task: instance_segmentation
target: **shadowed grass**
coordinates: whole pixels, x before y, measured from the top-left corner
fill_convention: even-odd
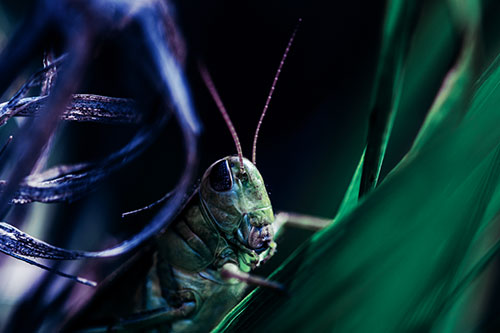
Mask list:
[[[298,249],[271,277],[287,286],[291,297],[280,297],[268,290],[257,289],[244,299],[214,330],[220,332],[247,330],[254,331],[298,332],[323,331],[348,332],[423,332],[448,330],[459,327],[461,331],[473,329],[479,319],[469,311],[477,305],[473,294],[462,296],[497,254],[499,234],[493,232],[499,224],[500,198],[500,113],[498,107],[500,100],[500,63],[496,60],[477,83],[472,85],[477,77],[476,57],[479,40],[479,2],[450,1],[446,3],[463,44],[459,55],[445,79],[411,150],[378,187],[357,204],[356,191],[360,183],[360,165],[368,167],[367,152],[362,157],[334,224],[320,232]],[[370,172],[378,173],[385,148],[381,148],[371,161]],[[376,126],[379,139],[393,121],[388,120],[389,126]],[[466,314],[470,314],[467,322],[462,321]],[[434,36],[428,35],[430,44]],[[386,146],[386,139],[379,141]]]

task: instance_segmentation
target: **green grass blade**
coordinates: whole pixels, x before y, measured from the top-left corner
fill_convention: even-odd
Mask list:
[[[442,321],[445,314],[450,323],[456,323],[467,310],[467,301],[459,312],[448,313],[456,301],[496,254],[496,246],[490,251],[482,249],[485,231],[498,226],[500,220],[496,217],[500,211],[500,113],[497,108],[500,103],[500,66],[498,60],[493,64],[471,93],[463,93],[471,90],[474,77],[474,53],[477,46],[464,37],[464,48],[452,74],[453,78],[441,93],[423,126],[411,156],[402,163],[349,214],[344,215],[337,223],[317,234],[300,248],[273,274],[272,278],[285,284],[289,288],[290,297],[279,296],[268,290],[257,289],[235,308],[218,327],[216,331],[237,331],[243,329],[257,331],[296,331],[375,332],[430,331],[439,327],[445,329],[450,326]],[[475,29],[465,31],[465,36]],[[356,184],[356,175],[351,184]]]
[[[483,193],[485,184],[493,189],[498,189],[498,168],[491,168],[488,162],[500,142],[500,133],[495,129],[500,117],[494,105],[500,102],[500,89],[496,89],[490,100],[478,109],[471,109],[472,117],[434,143],[432,149],[423,150],[415,159],[398,169],[349,215],[335,226],[318,234],[298,251],[273,277],[289,286],[290,298],[281,298],[267,290],[258,290],[245,299],[220,327],[221,331],[234,331],[244,327],[256,330],[301,331],[335,330],[341,332],[399,332],[403,330],[429,330],[439,314],[439,305],[451,291],[444,287],[454,280],[452,272],[456,272],[469,246],[464,237],[472,237],[480,227],[481,217],[470,219],[489,198],[478,194]],[[500,71],[496,71],[494,77],[486,83],[485,90],[500,79]],[[495,210],[500,210],[500,204],[496,203]]]
[[[402,86],[403,76],[403,65],[409,45],[413,21],[416,16],[415,4],[398,0],[391,0],[387,2],[386,18],[382,33],[382,42],[374,85],[371,116],[368,130],[367,145],[362,155],[336,216],[336,221],[349,212],[357,205],[358,199],[376,185],[389,139],[395,117]]]
[[[448,74],[420,130],[412,148],[412,153],[416,152],[431,139],[447,130],[461,121],[472,90],[473,81],[476,75],[475,60],[478,40],[477,35],[477,27],[473,25],[464,35],[462,52],[456,64]]]
[[[359,197],[367,193],[376,186],[385,153],[398,107],[398,103],[402,92],[403,68],[409,46],[414,23],[417,13],[415,2],[391,0],[387,2],[387,10],[383,33],[381,49],[375,82],[373,101],[371,108],[368,133],[360,186]]]
[[[361,177],[364,163],[364,159],[366,150],[363,152],[354,174],[338,210],[337,214],[334,220],[334,222],[339,220],[355,208],[358,202],[361,181]]]

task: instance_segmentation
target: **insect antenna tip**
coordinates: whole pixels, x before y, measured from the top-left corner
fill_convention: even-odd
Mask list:
[[[291,36],[289,40],[284,53],[282,57],[274,78],[271,88],[265,103],[264,108],[259,119],[255,133],[253,143],[252,156],[252,160],[253,164],[256,164],[256,149],[259,131],[268,108],[278,80],[282,70],[282,68],[286,59],[298,29],[302,18],[299,18],[297,23]]]

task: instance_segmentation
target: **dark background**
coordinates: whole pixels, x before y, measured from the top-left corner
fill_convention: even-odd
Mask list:
[[[323,216],[333,217],[357,164],[364,144],[368,122],[370,96],[378,54],[385,1],[352,1],[327,4],[319,1],[271,1],[234,3],[229,1],[183,1],[176,3],[178,23],[184,35],[188,53],[186,69],[193,93],[194,102],[203,126],[201,142],[200,173],[216,159],[236,152],[229,132],[220,114],[200,78],[196,64],[201,59],[210,71],[217,88],[240,136],[245,156],[250,157],[254,132],[284,49],[299,18],[303,20],[283,70],[260,133],[257,158],[259,168],[265,179],[277,210],[289,210]],[[170,124],[160,143],[153,146],[154,153],[145,156],[140,162],[139,171],[132,166],[129,174],[116,177],[126,180],[127,192],[134,194],[124,200],[137,201],[144,204],[159,197],[177,177],[183,161],[180,137],[174,124]],[[51,160],[51,164],[73,162],[97,158],[122,145],[133,129],[102,125],[65,124],[56,151],[62,152]],[[105,54],[88,77],[82,92],[100,93],[115,96],[127,96],[117,88],[112,56],[121,56],[112,52]],[[409,147],[413,135],[419,125],[419,121],[406,125],[406,133],[391,141],[385,171],[391,169]],[[30,4],[5,0],[3,7],[14,27]],[[434,96],[431,92],[426,99],[418,101],[420,122]],[[439,80],[429,90],[440,87]],[[121,199],[117,199],[117,204],[122,205]]]
[[[300,17],[302,22],[283,70],[260,133],[257,150],[257,164],[263,176],[276,211],[290,211],[333,218],[361,155],[366,137],[371,93],[379,49],[385,1],[348,1],[336,2],[314,1],[206,1],[185,0],[176,2],[177,20],[185,39],[188,54],[186,68],[195,105],[203,127],[201,142],[199,177],[213,161],[236,152],[233,141],[221,116],[200,78],[196,64],[201,59],[209,70],[239,135],[245,156],[250,158],[254,132],[277,68],[291,34]],[[160,139],[142,156],[86,197],[74,203],[51,205],[43,218],[31,218],[40,224],[38,237],[52,243],[77,249],[95,250],[105,248],[141,227],[155,212],[121,220],[120,213],[149,204],[173,188],[183,164],[182,140],[175,122],[170,122]],[[102,157],[124,144],[134,131],[133,127],[86,124],[63,124],[49,164],[79,162]],[[413,102],[414,114],[411,119],[397,119],[382,171],[383,176],[397,163],[407,150],[447,70],[453,62],[456,50],[453,46],[442,58],[442,64],[428,81],[427,89],[420,92]],[[88,74],[82,92],[127,96],[118,88],[117,69],[111,63],[120,56],[112,48]],[[2,0],[0,22],[7,36],[17,26],[32,2]],[[80,274],[100,280],[117,265],[116,260],[101,260],[98,264],[87,263]],[[281,258],[294,249],[306,234],[294,233],[282,242]],[[41,66],[35,62],[27,73]],[[422,18],[426,15],[426,4],[422,8]],[[29,291],[27,297],[33,299],[34,291]],[[270,267],[277,266],[278,258]]]

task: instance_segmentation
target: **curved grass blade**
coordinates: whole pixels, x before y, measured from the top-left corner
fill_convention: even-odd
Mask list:
[[[89,94],[74,94],[68,107],[62,115],[61,120],[85,122],[118,123],[130,124],[139,123],[142,117],[139,111],[132,100],[129,99],[109,97]],[[32,97],[26,97],[31,88],[41,85],[52,85],[51,82],[64,63],[68,55],[65,54],[46,65],[44,68],[33,74],[8,102],[0,104],[0,126],[6,123],[13,116],[28,117],[39,116],[43,108],[49,97],[47,96],[49,91],[45,87],[46,93],[42,93],[42,96]]]
[[[403,72],[404,64],[409,47],[415,18],[417,14],[416,4],[396,0],[387,2],[386,18],[382,33],[382,42],[374,85],[371,110],[367,140],[367,144],[335,218],[336,222],[357,205],[359,199],[370,190],[376,186],[387,146],[398,107],[399,98],[401,94],[402,84],[404,77]]]
[[[130,99],[110,97],[90,94],[74,94],[67,108],[60,117],[60,120],[82,122],[93,122],[113,124],[138,124],[142,121],[142,116],[135,103]],[[19,117],[38,117],[49,97],[47,96],[37,96],[35,97],[29,97],[18,100],[15,105],[7,106],[10,102],[0,104],[0,125],[5,124],[7,120],[14,116]]]
[[[150,238],[163,229],[167,227],[180,210],[186,199],[186,194],[194,180],[197,163],[197,155],[198,149],[197,140],[201,127],[193,106],[189,88],[182,70],[178,63],[165,35],[165,31],[151,18],[157,18],[156,22],[166,22],[171,18],[164,2],[155,2],[155,6],[140,9],[136,14],[142,28],[147,47],[147,51],[153,59],[154,72],[157,76],[159,88],[165,98],[166,103],[173,106],[174,113],[181,128],[183,135],[186,158],[185,168],[171,198],[166,202],[160,210],[140,233],[108,250],[96,252],[85,252],[90,257],[107,257],[119,255],[129,251]]]
[[[8,210],[10,202],[23,179],[30,174],[40,157],[43,153],[45,145],[55,130],[59,121],[60,116],[64,111],[72,95],[80,82],[82,73],[86,67],[89,54],[87,46],[92,39],[90,32],[74,36],[71,42],[72,49],[68,54],[69,60],[58,79],[54,88],[54,92],[50,96],[47,105],[44,107],[43,114],[37,122],[29,122],[22,126],[15,135],[16,139],[13,143],[11,148],[6,152],[8,156],[16,156],[17,160],[16,169],[8,172],[7,179],[7,184],[0,196],[0,215],[5,216]]]
[[[412,34],[414,22],[417,15],[417,6],[412,3],[396,0],[387,2],[386,16],[382,34],[382,42],[374,84],[370,119],[368,129],[367,144],[353,176],[334,220],[337,221],[352,210],[357,204],[359,199],[370,190],[376,186],[398,107],[398,103],[402,88],[404,65]]]
[[[75,251],[69,252],[63,249],[53,246],[35,238],[4,222],[0,222],[0,249],[5,253],[11,254],[10,253],[36,258],[67,260],[78,259],[76,258],[82,257]]]
[[[166,37],[162,28],[152,22],[161,21],[165,19],[166,8],[162,4],[156,3],[159,8],[138,8],[136,15],[143,28],[148,47],[154,62],[154,74],[158,73],[160,77],[160,88],[165,98],[165,105],[172,105],[183,134],[186,151],[186,166],[172,196],[155,216],[141,231],[130,238],[110,248],[100,251],[74,251],[54,247],[51,249],[69,260],[83,258],[110,257],[120,255],[133,249],[147,240],[169,224],[181,208],[193,180],[197,163],[197,136],[200,130],[199,123],[193,108],[188,87],[184,75],[168,45]],[[110,158],[112,161],[125,162],[120,158],[124,156],[121,151]],[[26,234],[25,237],[38,246],[40,241]],[[24,244],[19,248],[11,247],[13,252],[22,251]],[[137,148],[135,144],[129,144],[125,149],[132,149]],[[157,21],[150,19],[157,16],[161,16]],[[85,165],[75,167],[85,169]],[[64,182],[64,177],[58,177],[62,182]],[[4,192],[0,198],[8,196]],[[76,186],[81,185],[76,181]],[[11,185],[7,182],[7,188]]]
[[[447,75],[435,100],[419,132],[411,150],[411,154],[416,152],[431,139],[437,135],[441,135],[447,128],[455,125],[460,122],[464,115],[468,100],[472,91],[473,82],[477,74],[476,61],[477,48],[479,43],[478,32],[479,27],[478,22],[471,22],[465,29],[463,36],[463,44],[461,52],[455,65]]]
[[[163,126],[164,122],[158,120],[153,128],[144,129],[125,147],[105,160],[101,165],[84,164],[68,166],[61,166],[50,169],[41,174],[29,176],[25,186],[21,186],[17,196],[13,199],[13,203],[28,203],[33,201],[48,202],[68,201],[76,199],[90,190],[105,177],[144,150]],[[98,252],[75,251],[56,247],[33,237],[2,221],[0,225],[0,250],[6,254],[58,260],[72,260],[91,257],[108,256]],[[140,233],[133,237],[139,237]]]
[[[354,174],[338,210],[334,222],[339,220],[355,208],[358,202],[360,191],[361,179],[364,162],[365,152],[366,154],[366,148],[362,154],[361,158],[357,166]]]
[[[258,289],[251,294],[230,313],[215,331],[236,331],[243,328],[250,330],[296,331],[377,332],[430,331],[435,327],[448,303],[469,279],[488,260],[490,253],[467,261],[472,245],[480,240],[479,233],[492,221],[491,216],[500,213],[500,179],[499,156],[500,136],[497,125],[500,120],[497,106],[500,101],[500,68],[497,61],[473,93],[465,96],[472,100],[466,104],[458,123],[448,116],[449,106],[443,103],[430,116],[442,121],[439,125],[444,131],[433,131],[425,125],[423,135],[429,135],[430,140],[419,146],[418,154],[413,154],[411,159],[405,159],[356,209],[332,226],[317,234],[292,255],[274,274],[271,278],[287,285],[292,297],[285,299]],[[450,90],[457,94],[469,89],[467,84],[457,84]],[[473,61],[466,60],[467,74],[474,78]],[[454,94],[448,94],[450,103],[462,103],[452,99]]]
[[[46,203],[63,202],[69,202],[77,200],[94,189],[97,184],[138,156],[150,146],[155,140],[163,128],[166,122],[166,116],[159,120],[139,131],[129,143],[118,151],[112,154],[101,161],[92,163],[85,163],[73,165],[60,165],[47,170],[41,173],[30,175],[21,183],[11,202],[15,204],[25,204],[33,202],[42,202]],[[7,184],[4,182],[0,182],[0,193]]]
[[[415,2],[396,0],[389,0],[386,5],[387,11],[382,36],[382,42],[378,65],[375,79],[368,133],[359,191],[360,198],[376,186],[397,110],[402,88],[404,65],[418,11],[418,7]]]
[[[276,272],[272,278],[287,285],[292,298],[280,299],[263,290],[257,290],[246,298],[219,326],[219,331],[234,331],[242,327],[256,331],[264,326],[269,330],[286,331],[292,328],[296,331],[327,330],[365,332],[429,331],[440,313],[438,305],[450,294],[455,275],[476,231],[487,222],[477,213],[482,211],[486,204],[493,205],[490,209],[500,211],[500,202],[490,201],[492,191],[499,189],[498,157],[492,158],[500,142],[500,133],[494,129],[500,118],[495,106],[500,100],[500,89],[496,88],[493,100],[475,102],[485,107],[470,110],[474,115],[455,130],[440,138],[431,149],[424,150],[411,161],[403,165],[385,181],[350,214],[336,225],[319,233],[298,251]],[[481,89],[487,89],[500,80],[500,70]],[[484,195],[486,185],[490,194]],[[484,133],[491,133],[485,138]]]
[[[0,222],[0,252],[8,255],[14,258],[61,276],[92,287],[96,286],[95,282],[88,280],[84,278],[68,274],[41,264],[29,258],[29,257],[36,258],[55,259],[62,260],[73,260],[79,258],[77,252],[70,252],[64,249],[53,246],[30,236],[24,233],[18,229],[4,222]]]
[[[12,109],[16,108],[17,104],[29,93],[30,89],[41,85],[45,82],[47,75],[53,71],[57,70],[64,62],[66,55],[63,55],[54,61],[54,62],[35,73],[28,79],[10,100],[6,103],[4,103],[0,109],[0,118],[3,118],[4,113],[8,112],[12,113]]]
[[[12,200],[12,203],[23,204],[35,201],[47,203],[51,202],[72,201],[77,199],[89,191],[104,178],[146,149],[158,133],[165,121],[157,121],[154,125],[142,130],[129,144],[103,161],[96,163],[90,163],[68,166],[58,166],[44,172],[37,172],[29,176],[20,184],[19,189]],[[117,98],[85,94],[76,94],[71,96],[71,102],[69,106],[61,116],[61,120],[84,122],[115,123],[129,124],[141,122],[141,114],[133,101],[129,99]],[[66,57],[62,56],[33,75],[19,90],[9,102],[0,104],[0,124],[4,124],[9,119],[14,116],[21,116],[34,117],[39,115],[50,96],[23,98],[31,88],[46,82],[49,74],[54,76],[57,68],[58,70]],[[3,192],[8,183],[4,181],[0,181],[0,188]]]

